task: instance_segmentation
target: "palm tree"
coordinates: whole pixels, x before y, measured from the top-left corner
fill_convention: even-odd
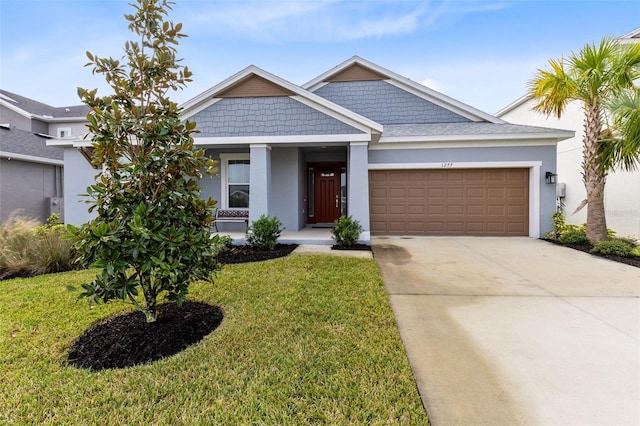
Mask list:
[[[608,163],[607,166],[610,168],[618,167],[624,170],[631,171],[640,170],[640,88],[635,87],[624,92],[617,98],[612,101],[608,106],[608,110],[611,112],[613,120],[613,131],[610,139],[603,141],[601,154]]]
[[[633,86],[633,81],[640,76],[640,44],[622,44],[612,38],[603,38],[599,44],[587,44],[579,52],[571,54],[568,59],[549,60],[549,70],[539,70],[529,84],[529,94],[536,102],[534,109],[549,115],[553,114],[560,118],[568,104],[573,101],[581,102],[585,113],[583,145],[582,176],[587,196],[582,205],[587,204],[587,237],[594,244],[608,238],[604,204],[604,191],[607,174],[617,163],[614,149],[603,150],[601,141],[611,134],[605,115],[607,105]],[[609,145],[617,145],[618,150],[623,143]]]

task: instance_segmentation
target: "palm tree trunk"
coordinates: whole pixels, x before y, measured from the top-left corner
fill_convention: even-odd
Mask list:
[[[582,163],[583,171],[583,180],[585,187],[587,198],[587,238],[594,244],[607,239],[607,230],[604,201],[604,192],[606,180],[606,172],[600,165],[598,147],[598,143],[602,129],[602,120],[600,108],[597,102],[589,104],[585,104],[585,119],[583,143],[583,159]]]

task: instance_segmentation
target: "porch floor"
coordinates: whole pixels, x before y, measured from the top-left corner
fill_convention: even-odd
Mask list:
[[[283,244],[314,245],[333,245],[334,241],[331,236],[331,228],[318,228],[306,227],[296,231],[290,231],[284,230],[278,240],[278,243]],[[233,243],[237,245],[246,245],[245,232],[222,232],[214,233],[214,234],[227,235],[233,239]]]

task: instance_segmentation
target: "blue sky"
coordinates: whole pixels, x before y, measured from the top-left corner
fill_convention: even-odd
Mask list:
[[[357,55],[489,113],[494,113],[525,93],[527,80],[551,58],[560,57],[606,35],[621,36],[640,26],[640,0],[562,1],[489,0],[421,1],[384,0],[363,1],[319,0],[262,1],[222,0],[178,0],[170,14],[171,21],[184,23],[183,31],[190,36],[178,46],[179,54],[194,73],[194,81],[184,90],[171,95],[177,102],[182,103],[251,64],[300,85],[352,56]],[[86,50],[101,56],[121,57],[123,42],[133,38],[122,15],[133,11],[127,0],[0,0],[0,87],[54,106],[79,105],[75,87],[107,89],[101,77],[84,68]]]

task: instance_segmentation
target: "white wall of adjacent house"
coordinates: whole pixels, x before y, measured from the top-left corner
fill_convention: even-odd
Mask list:
[[[527,100],[511,110],[500,115],[500,118],[512,123],[571,130],[575,131],[575,137],[559,142],[557,146],[557,181],[566,184],[566,197],[562,199],[563,207],[567,223],[576,224],[586,223],[587,206],[574,214],[576,209],[586,197],[586,193],[582,179],[582,142],[584,131],[584,114],[581,103],[573,102],[568,105],[563,115],[560,119],[553,116],[549,117],[541,113],[532,110],[534,101]],[[640,239],[640,172],[614,171],[608,175],[605,190],[605,204],[607,224],[608,228],[612,229],[620,236],[632,236]]]
[[[77,138],[85,135],[87,132],[86,122],[55,122],[53,123],[49,123],[49,129],[48,134],[58,138]],[[59,134],[62,131],[64,131],[64,135]]]

